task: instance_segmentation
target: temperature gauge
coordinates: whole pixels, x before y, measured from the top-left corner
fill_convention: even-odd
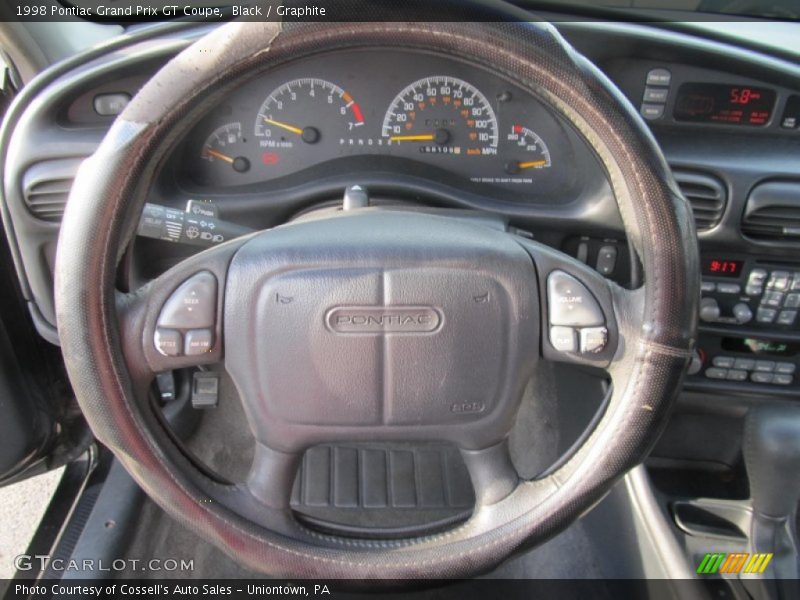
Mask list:
[[[529,128],[514,124],[506,139],[513,144],[513,150],[509,150],[509,154],[515,155],[519,157],[505,163],[505,170],[510,174],[518,174],[523,171],[533,169],[543,169],[551,167],[550,151],[541,137]]]
[[[233,122],[221,126],[212,132],[203,144],[201,155],[202,159],[232,168],[235,172],[242,173],[247,172],[250,168],[250,162],[244,155],[246,142],[242,134],[242,127],[240,122]]]

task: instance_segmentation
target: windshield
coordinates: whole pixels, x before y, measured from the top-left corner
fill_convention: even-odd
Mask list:
[[[710,15],[723,15],[784,20],[800,20],[800,0],[794,0],[568,0],[567,4],[608,9],[632,10],[687,11]]]

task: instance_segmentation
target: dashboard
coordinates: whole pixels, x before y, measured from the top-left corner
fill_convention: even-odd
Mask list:
[[[279,191],[346,172],[354,181],[364,174],[431,180],[457,189],[518,202],[566,203],[573,199],[582,183],[592,177],[603,177],[598,164],[576,133],[535,97],[498,76],[458,60],[415,50],[365,49],[327,53],[298,60],[256,78],[217,104],[187,138],[175,167],[180,186],[194,193],[227,191],[231,188]]]
[[[291,60],[212,100],[164,160],[148,201],[183,213],[189,201],[210,206],[215,217],[252,228],[273,227],[314,209],[340,205],[345,187],[357,184],[367,187],[373,202],[468,210],[502,220],[518,232],[569,253],[624,286],[633,278],[623,226],[605,172],[579,134],[548,107],[541,97],[478,65],[419,49],[367,48],[331,51]],[[800,391],[800,354],[796,342],[800,325],[800,262],[793,259],[800,229],[800,73],[794,63],[728,44],[640,24],[558,22],[568,41],[599,67],[648,123],[694,213],[705,270],[699,353],[687,389],[788,398]],[[54,68],[28,86],[11,112],[3,138],[5,203],[21,285],[40,333],[57,343],[52,296],[52,267],[61,215],[78,164],[93,152],[124,105],[162,64],[209,30],[208,25],[147,30]],[[179,244],[139,238],[123,262],[130,287],[155,276],[197,249]]]

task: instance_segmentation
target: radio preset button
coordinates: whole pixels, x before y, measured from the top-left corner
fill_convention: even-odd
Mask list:
[[[770,361],[758,360],[755,365],[755,371],[760,372],[773,372],[776,366],[774,361]]]
[[[734,367],[735,361],[733,357],[723,356],[715,356],[712,361],[713,366],[723,368],[729,368]]]
[[[757,311],[756,321],[760,323],[772,323],[774,320],[777,313],[777,310],[770,308],[766,308],[760,307]]]
[[[749,371],[754,369],[755,365],[755,359],[737,358],[734,363],[734,368],[737,369],[745,370]]]
[[[767,306],[776,307],[780,307],[782,304],[784,296],[784,293],[779,291],[767,291],[762,298],[762,304]]]
[[[711,367],[706,370],[705,375],[707,378],[714,379],[726,379],[728,375],[728,370],[726,369],[715,367]]]
[[[727,294],[739,294],[741,291],[741,286],[736,283],[717,283],[716,288],[717,292]]]
[[[754,372],[751,375],[751,380],[755,383],[772,383],[774,379],[774,375],[772,373]]]
[[[701,292],[714,292],[716,289],[716,284],[715,282],[707,281],[701,281]]]
[[[732,369],[728,371],[727,379],[731,381],[746,381],[748,377],[748,371]]]
[[[775,371],[776,373],[785,374],[793,374],[796,370],[796,365],[793,363],[784,362],[780,362],[776,364]]]
[[[800,293],[791,293],[786,296],[784,303],[784,308],[790,309],[795,308],[800,308]]]
[[[793,275],[787,271],[773,271],[767,284],[767,288],[773,290],[784,291],[789,289]]]
[[[773,379],[773,383],[780,385],[790,385],[793,379],[792,375],[782,374],[776,373]]]
[[[779,314],[776,323],[782,325],[792,325],[795,321],[797,316],[798,310],[782,310]]]

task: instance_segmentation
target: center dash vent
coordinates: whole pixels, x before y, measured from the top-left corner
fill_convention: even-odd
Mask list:
[[[23,178],[23,193],[25,202],[31,214],[40,219],[52,222],[59,222],[62,218],[76,172],[83,159],[79,158],[76,159],[60,159],[37,163],[26,171]]]
[[[749,237],[768,240],[794,242],[800,241],[800,182],[782,181],[776,181],[760,184],[751,191],[746,204],[742,222],[742,232]]]
[[[705,231],[714,228],[721,220],[727,204],[727,191],[724,183],[715,177],[707,174],[688,171],[674,170],[673,175],[681,191],[691,205],[696,225],[697,231]]]

